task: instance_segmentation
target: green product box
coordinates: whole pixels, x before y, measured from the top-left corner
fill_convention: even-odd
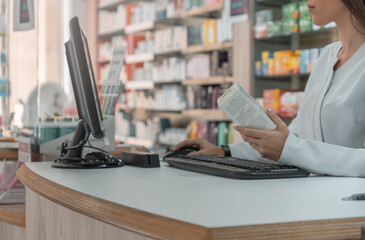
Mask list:
[[[266,23],[273,20],[273,10],[268,9],[266,10],[257,11],[255,14],[256,22],[256,24],[261,24]]]
[[[282,21],[275,21],[271,22],[268,22],[267,27],[267,37],[270,37],[282,35],[283,32],[282,29],[283,24]]]
[[[299,4],[297,3],[289,3],[282,6],[283,26],[283,32],[284,34],[288,34],[295,33],[299,31]]]
[[[313,23],[312,22],[312,17],[309,13],[307,5],[307,1],[301,1],[299,4],[299,15],[300,13],[299,26],[300,32],[308,32],[313,30],[312,27]]]

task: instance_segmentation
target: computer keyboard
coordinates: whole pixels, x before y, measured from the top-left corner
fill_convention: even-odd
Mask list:
[[[256,161],[241,159],[230,157],[221,157],[213,155],[204,155],[192,156],[179,155],[166,158],[165,161],[171,166],[182,169],[201,173],[224,177],[240,179],[262,179],[285,178],[308,177],[309,172],[293,166],[286,165],[269,160],[265,161],[265,160]]]

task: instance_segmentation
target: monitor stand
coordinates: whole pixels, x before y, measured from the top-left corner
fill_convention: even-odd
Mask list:
[[[85,129],[89,129],[85,121],[81,119],[78,121],[75,132],[69,147],[66,142],[62,144],[61,157],[57,159],[52,163],[52,167],[59,168],[88,168],[86,169],[95,168],[105,168],[120,167],[125,165],[122,160],[111,154],[103,152],[93,152],[86,154],[84,158],[82,156],[82,152],[85,145],[89,137],[89,133],[86,132]]]

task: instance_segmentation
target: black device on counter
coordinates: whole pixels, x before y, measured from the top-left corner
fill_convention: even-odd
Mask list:
[[[268,160],[253,161],[253,160],[240,159],[232,157],[222,157],[214,155],[207,155],[187,156],[187,154],[200,150],[193,147],[186,147],[179,150],[165,154],[163,158],[170,166],[186,170],[212,175],[231,178],[242,179],[263,179],[286,178],[306,177],[309,176],[309,172],[294,166],[285,165],[274,161]]]
[[[87,142],[91,133],[97,139],[103,139],[105,134],[101,125],[103,119],[102,115],[92,66],[86,37],[82,30],[77,17],[70,19],[70,40],[65,43],[67,61],[70,72],[72,85],[79,117],[80,118],[70,144],[64,143],[62,145],[61,157],[55,160],[51,166],[61,168],[96,168],[119,167],[124,165],[121,159],[111,154],[104,151],[89,153],[83,158],[82,153],[84,146]]]
[[[147,168],[151,168],[160,167],[160,163],[158,154],[147,153],[145,152],[139,152],[135,151],[133,152],[122,152],[122,160],[124,164],[138,167]]]

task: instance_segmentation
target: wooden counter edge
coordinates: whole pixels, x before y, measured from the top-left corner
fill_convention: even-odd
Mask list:
[[[208,239],[209,229],[199,226],[156,215],[136,209],[128,207],[105,200],[76,191],[58,184],[40,176],[32,171],[24,164],[17,170],[16,174],[19,180],[27,187],[33,191],[50,200],[69,209],[98,220],[133,232],[157,239],[182,239],[191,234],[191,239]]]
[[[13,225],[19,226],[20,227],[25,228],[25,205],[23,204],[4,204],[0,205],[0,221],[3,222]]]
[[[347,239],[360,239],[361,227],[365,222],[365,217],[359,218],[297,222],[257,225],[216,228],[208,228],[160,216],[145,212],[81,193],[58,184],[40,176],[32,171],[24,164],[17,172],[18,179],[27,187],[44,197],[58,204],[87,216],[124,229],[156,239],[169,239],[173,240],[182,239],[258,239],[308,239],[312,238],[321,239],[337,239],[341,236]]]

